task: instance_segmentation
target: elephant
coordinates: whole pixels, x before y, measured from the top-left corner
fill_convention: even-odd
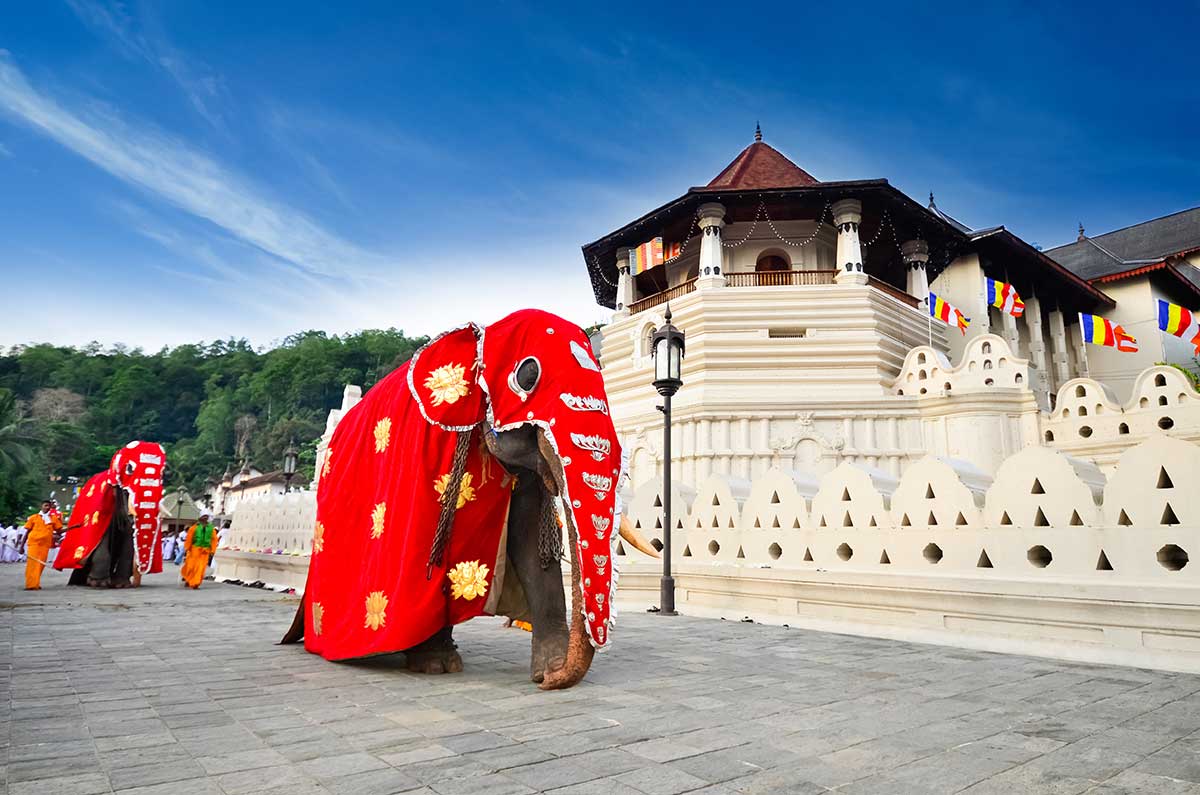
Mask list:
[[[121,588],[139,585],[142,574],[161,572],[160,515],[166,454],[159,444],[135,440],[120,448],[114,455],[107,470],[92,476],[81,488],[71,513],[67,531],[53,566],[59,570],[72,569],[69,584]]]
[[[586,676],[595,650],[609,645],[615,589],[614,552],[618,534],[639,550],[658,555],[648,542],[613,514],[621,454],[597,362],[583,329],[548,312],[527,308],[483,328],[470,324],[435,337],[406,363],[380,381],[341,420],[329,442],[319,475],[316,523],[304,597],[281,644],[303,641],[307,650],[334,661],[405,651],[410,670],[436,674],[462,671],[463,663],[452,638],[453,625],[480,615],[504,615],[532,623],[531,679],[543,689],[569,688]],[[564,553],[571,562],[571,610],[567,612],[561,562]]]

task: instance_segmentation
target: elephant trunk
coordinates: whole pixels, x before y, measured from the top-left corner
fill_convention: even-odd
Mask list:
[[[571,617],[566,661],[562,667],[552,672],[547,672],[543,681],[539,686],[541,690],[567,689],[573,686],[582,680],[590,668],[594,654],[594,649],[587,635],[584,622],[584,609],[581,582],[581,569],[577,548],[578,536],[573,517],[567,512],[566,523],[571,560]]]

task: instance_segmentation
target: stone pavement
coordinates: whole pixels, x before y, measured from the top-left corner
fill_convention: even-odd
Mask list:
[[[528,635],[491,619],[472,621],[456,633],[467,668],[464,674],[429,677],[406,673],[396,655],[353,664],[332,664],[294,647],[274,647],[294,611],[295,597],[209,582],[197,593],[174,588],[171,576],[150,577],[138,592],[67,589],[64,575],[49,573],[42,592],[20,591],[20,566],[0,566],[0,681],[7,692],[0,738],[3,790],[12,795],[318,793],[486,795],[548,791],[563,795],[591,793],[898,793],[1200,793],[1200,677],[1066,663],[730,622],[625,613],[611,651],[598,657],[585,683],[570,691],[543,694],[527,681]]]

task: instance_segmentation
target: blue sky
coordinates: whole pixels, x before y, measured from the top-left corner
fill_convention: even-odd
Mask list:
[[[0,1],[0,270],[8,295],[0,346],[31,341],[124,343],[148,347],[238,335],[264,345],[305,327],[338,332],[386,325],[426,334],[469,320],[489,322],[520,306],[541,306],[587,325],[608,316],[593,301],[578,247],[713,176],[749,142],[759,120],[766,140],[820,179],[885,178],[922,201],[932,189],[941,208],[977,228],[1001,223],[1044,248],[1072,240],[1079,220],[1094,234],[1200,204],[1200,91],[1192,52],[1200,15],[1198,3],[1159,4],[1152,13],[1123,4],[1092,3],[1083,10],[1038,3],[940,7],[863,1],[846,7],[766,2],[707,10],[694,4],[615,3],[558,5],[281,2],[106,2],[99,0]]]

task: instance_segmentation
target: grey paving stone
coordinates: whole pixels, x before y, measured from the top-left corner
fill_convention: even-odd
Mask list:
[[[8,785],[9,795],[97,795],[111,792],[108,777],[101,773],[84,774],[43,778],[33,781],[13,782]]]
[[[320,757],[300,764],[299,766],[305,773],[321,781],[379,769],[387,768],[388,764],[365,752],[355,752],[346,754]]]
[[[697,777],[668,766],[654,766],[630,771],[614,777],[616,781],[629,786],[648,795],[675,795],[704,787],[709,783]]]
[[[416,781],[397,769],[385,768],[355,774],[323,781],[322,786],[336,795],[391,795],[395,793],[405,793],[424,788]]]

